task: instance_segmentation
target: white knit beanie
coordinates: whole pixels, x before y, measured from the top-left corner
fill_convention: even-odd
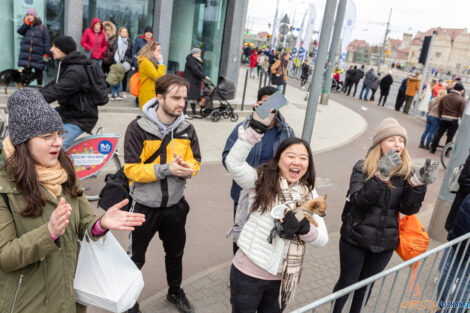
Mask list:
[[[383,140],[389,137],[394,136],[400,136],[404,138],[405,142],[405,147],[407,143],[407,132],[405,128],[399,124],[397,120],[393,118],[389,117],[384,119],[379,125],[375,134],[373,138],[373,142],[372,146],[379,144]]]

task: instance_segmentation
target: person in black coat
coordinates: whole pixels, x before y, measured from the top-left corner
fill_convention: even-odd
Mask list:
[[[399,213],[407,215],[415,214],[419,211],[426,192],[426,185],[436,181],[438,162],[427,164],[413,173],[411,165],[411,159],[406,149],[407,132],[394,118],[386,118],[381,122],[373,139],[373,143],[365,159],[357,162],[353,168],[346,202],[342,215],[341,239],[339,244],[340,256],[340,276],[335,286],[334,291],[340,290],[380,272],[385,268],[392,256],[394,250],[398,247],[399,239],[398,227],[399,223]],[[359,312],[365,295],[365,287],[355,292],[350,312]],[[340,313],[347,299],[347,295],[336,300],[333,312]]]
[[[201,97],[201,84],[203,79],[211,80],[210,78],[204,75],[203,70],[203,62],[201,58],[201,50],[198,48],[193,48],[190,54],[186,57],[186,61],[184,73],[184,78],[190,82],[190,87],[187,96],[187,103],[191,104],[192,114],[191,118],[200,118],[201,116],[196,113],[196,105],[198,101]],[[184,110],[184,114],[186,114],[187,106],[185,106]]]
[[[379,106],[381,102],[383,98],[384,100],[382,106],[385,104],[390,90],[390,88],[393,83],[393,78],[391,74],[391,71],[389,71],[387,75],[383,77],[380,81],[380,86],[379,84],[380,90],[380,96],[378,104]]]
[[[43,71],[46,63],[50,57],[50,37],[46,26],[42,24],[41,20],[37,16],[37,11],[33,8],[28,9],[22,26],[16,31],[23,37],[21,41],[18,66],[23,67],[27,70],[31,70],[34,69],[34,77],[37,81],[38,87],[41,88],[43,81]]]
[[[470,192],[470,154],[466,160],[458,180],[459,185],[459,189],[457,192],[453,202],[445,224],[445,228],[448,232],[451,230],[455,220],[458,211],[463,201],[467,196]]]
[[[357,86],[359,82],[364,76],[365,74],[364,69],[364,65],[362,65],[361,68],[355,68],[351,74],[351,81],[354,86],[353,98],[355,96],[357,90]],[[352,88],[352,85],[351,87],[347,93],[348,97],[350,94],[350,92]]]
[[[39,90],[49,104],[57,100],[60,106],[56,108],[60,115],[64,123],[64,127],[68,132],[67,138],[62,145],[65,148],[76,138],[84,132],[90,133],[97,122],[98,118],[98,109],[91,99],[90,90],[90,83],[85,66],[90,65],[92,61],[83,53],[76,50],[76,44],[72,37],[68,36],[58,36],[54,40],[51,50],[54,59],[59,61],[57,77],[43,88]]]
[[[350,89],[352,84],[351,77],[353,72],[356,67],[357,70],[357,67],[350,66],[350,68],[346,71],[345,76],[344,86],[343,89],[343,93],[345,93]]]

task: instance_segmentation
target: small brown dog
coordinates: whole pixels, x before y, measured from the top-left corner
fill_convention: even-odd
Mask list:
[[[301,208],[311,213],[310,215],[306,213],[304,213],[305,216],[309,222],[317,227],[318,227],[318,225],[311,215],[316,214],[322,217],[326,216],[325,212],[327,208],[326,199],[327,199],[327,195],[323,195],[325,196],[320,196],[314,199],[306,201],[302,203],[298,206],[299,210]]]

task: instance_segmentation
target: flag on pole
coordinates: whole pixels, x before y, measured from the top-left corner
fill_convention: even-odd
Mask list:
[[[276,50],[278,37],[279,33],[280,20],[278,12],[278,9],[276,9],[276,10],[273,27],[273,32],[271,40],[271,49],[272,49]]]
[[[342,38],[341,55],[339,65],[339,69],[342,69],[346,60],[347,52],[347,46],[349,45],[352,35],[356,18],[356,7],[353,0],[348,0],[346,8],[342,34]]]
[[[315,7],[311,4],[309,4],[309,16],[305,32],[303,36],[303,43],[301,48],[299,52],[299,60],[303,60],[304,58],[308,58],[309,48],[311,41],[312,35],[313,33],[316,16],[316,12]]]
[[[299,31],[296,42],[293,52],[294,56],[297,56],[299,52],[299,49],[301,45],[303,37],[304,25],[307,14],[307,10],[304,14]]]

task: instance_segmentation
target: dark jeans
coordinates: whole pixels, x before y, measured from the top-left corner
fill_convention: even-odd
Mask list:
[[[281,313],[285,308],[284,304],[281,308],[278,301],[281,282],[280,280],[263,280],[246,275],[240,271],[232,264],[230,271],[230,302],[232,306],[232,313]]]
[[[372,94],[370,100],[371,101],[375,101],[375,97],[374,99],[375,95],[375,94],[377,90],[378,89],[370,89],[372,90]]]
[[[122,83],[122,88],[121,90],[125,92],[127,90],[128,76],[129,71],[127,71],[124,76]]]
[[[426,121],[426,127],[424,132],[421,138],[420,143],[423,144],[430,145],[431,142],[439,127],[439,118],[431,116],[427,116]],[[427,141],[426,139],[427,136]]]
[[[388,95],[388,93],[382,93],[382,91],[381,91],[379,100],[378,104],[379,106],[382,100],[383,98],[384,100],[382,104],[382,106],[384,106],[386,102]]]
[[[168,285],[173,292],[178,291],[182,281],[182,260],[186,238],[185,225],[187,215],[189,211],[189,205],[183,197],[178,203],[172,206],[163,208],[153,208],[138,203],[132,208],[133,212],[145,214],[146,219],[143,225],[135,228],[136,229],[130,233],[129,240],[128,254],[140,270],[145,263],[145,254],[151,240],[158,230],[160,240],[162,240],[165,253],[165,265]]]
[[[392,256],[394,250],[375,253],[347,242],[341,237],[339,244],[340,258],[340,276],[334,288],[334,292],[345,288],[357,282],[372,276],[380,272],[386,267]],[[350,312],[352,313],[356,313],[360,311],[365,293],[367,287],[363,287],[354,293],[353,300]],[[333,313],[340,313],[349,296],[346,295],[336,300],[336,301]],[[373,287],[372,285],[366,299],[368,300]]]
[[[349,86],[348,88],[347,95],[349,96],[353,86],[354,84],[354,88],[353,97],[355,96],[357,90],[357,86],[359,82],[353,81],[352,81]]]
[[[235,241],[233,241],[233,255],[235,255],[239,248]],[[234,223],[235,221],[236,212],[238,204],[237,202],[236,202],[234,202]]]
[[[454,136],[458,129],[458,120],[452,120],[442,119],[441,117],[438,130],[432,142],[431,148],[431,152],[435,152],[441,138],[444,134],[447,131],[447,135],[446,144],[452,141],[453,141]]]
[[[369,87],[371,86],[365,86],[363,85],[361,89],[361,91],[359,97],[360,100],[367,100],[368,96],[368,94],[371,88]],[[365,92],[364,98],[363,96],[364,90]]]
[[[399,89],[397,96],[395,105],[395,109],[396,111],[400,111],[401,107],[402,107],[404,102],[405,102],[406,95],[405,92],[407,91],[400,91]]]
[[[403,114],[404,113],[408,114],[409,110],[411,107],[411,106],[414,96],[410,96],[406,95],[405,98],[405,106],[403,110]]]

